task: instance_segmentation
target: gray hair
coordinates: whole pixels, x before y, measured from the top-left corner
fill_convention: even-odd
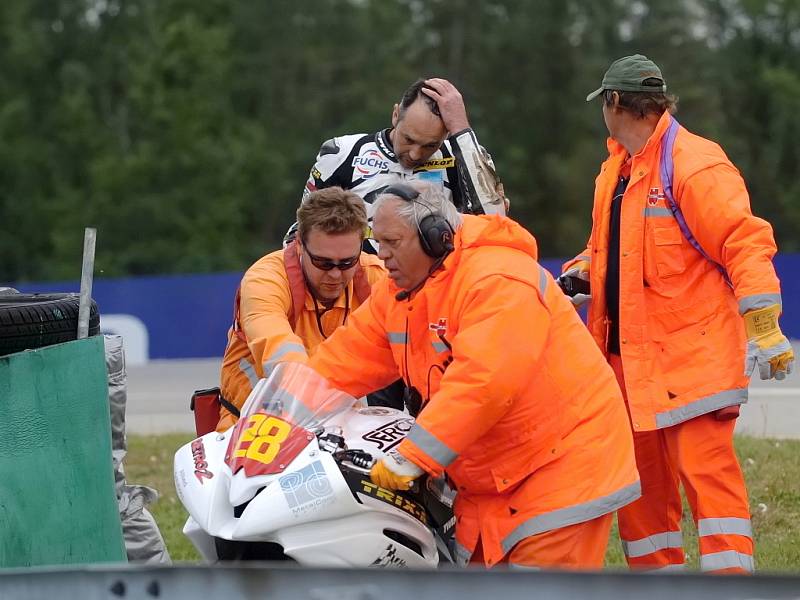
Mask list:
[[[397,206],[395,213],[408,222],[411,227],[418,229],[421,221],[427,216],[432,214],[441,215],[454,231],[461,225],[462,219],[454,204],[447,199],[441,187],[419,182],[406,184],[419,192],[419,196],[412,201],[405,201]],[[373,203],[374,215],[384,203],[390,199],[402,198],[393,194],[381,193]]]

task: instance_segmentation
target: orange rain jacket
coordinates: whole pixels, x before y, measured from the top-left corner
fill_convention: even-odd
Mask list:
[[[314,300],[309,292],[305,289],[305,302],[296,322],[292,323],[292,291],[284,260],[284,250],[278,250],[263,257],[250,267],[243,277],[238,298],[238,320],[242,332],[236,332],[236,324],[228,331],[228,342],[223,360],[221,374],[221,395],[240,409],[256,382],[267,374],[271,363],[286,360],[304,362],[324,339],[317,322]],[[343,293],[331,309],[322,314],[319,320],[327,336],[344,321],[347,296]],[[381,262],[376,256],[362,253],[360,263],[370,285],[384,277],[385,271]],[[352,280],[348,286],[350,313],[360,305]],[[223,408],[221,412],[220,428],[225,428],[234,422],[233,414]]]
[[[769,223],[753,215],[743,179],[718,145],[680,127],[674,145],[673,195],[693,235],[712,260],[723,266],[732,282],[732,290],[718,269],[688,243],[665,199],[660,174],[661,144],[672,117],[665,112],[643,149],[632,158],[630,180],[622,200],[620,235],[620,282],[619,333],[625,383],[634,430],[651,430],[670,426],[718,409],[746,402],[749,376],[745,374],[746,333],[740,313],[781,302],[779,283],[771,261],[777,249]],[[579,260],[590,260],[591,303],[587,327],[602,350],[607,349],[607,317],[605,283],[608,259],[610,206],[619,173],[628,156],[625,147],[609,137],[608,146],[610,154],[596,180],[593,213],[593,225],[587,249],[564,266],[564,271]]]
[[[445,471],[459,492],[455,504],[458,559],[464,565],[481,539],[486,565],[496,564],[517,542],[531,535],[583,522],[618,509],[641,495],[631,435],[621,393],[612,372],[566,297],[536,260],[536,240],[519,225],[504,217],[462,215],[463,223],[455,233],[455,248],[432,278],[407,300],[397,301],[398,286],[388,279],[375,285],[370,300],[318,348],[308,364],[330,380],[333,385],[357,397],[388,384],[400,375],[427,400],[399,451],[435,477]]]

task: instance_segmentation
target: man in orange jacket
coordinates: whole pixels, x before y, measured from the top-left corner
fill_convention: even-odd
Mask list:
[[[367,226],[366,209],[363,200],[355,194],[337,187],[311,192],[297,211],[298,237],[285,248],[264,256],[247,270],[237,293],[234,318],[222,364],[221,381],[222,397],[240,409],[258,379],[268,375],[271,365],[284,360],[305,361],[323,340],[347,320],[352,312],[367,299],[372,284],[386,275],[381,263],[375,256],[359,252]],[[233,425],[237,418],[224,407],[217,429],[222,431]]]
[[[417,421],[406,438],[372,469],[372,480],[385,489],[402,489],[425,472],[436,477],[445,472],[456,491],[456,559],[463,564],[471,560],[489,566],[504,562],[517,567],[601,568],[614,511],[639,497],[640,489],[623,400],[613,374],[578,317],[549,274],[538,264],[535,238],[506,217],[461,215],[434,187],[389,186],[377,199],[373,230],[390,277],[376,284],[368,302],[353,314],[348,323],[320,345],[309,364],[338,388],[358,397],[401,376],[420,404],[410,408]]]
[[[672,116],[676,99],[668,94],[660,69],[642,54],[620,58],[606,72],[601,87],[586,98],[602,97],[604,119],[610,134],[607,158],[596,181],[591,238],[585,251],[565,265],[565,274],[590,280],[591,302],[587,326],[612,366],[626,398],[642,482],[642,498],[619,511],[620,533],[628,563],[634,568],[677,569],[685,563],[680,526],[682,508],[678,483],[682,482],[698,527],[701,569],[716,572],[750,572],[754,569],[752,536],[746,487],[733,448],[733,432],[739,404],[746,402],[750,372],[758,365],[761,378],[782,378],[792,369],[793,351],[778,325],[781,303],[779,284],[771,260],[776,250],[770,224],[752,214],[743,178],[717,144],[688,132]]]

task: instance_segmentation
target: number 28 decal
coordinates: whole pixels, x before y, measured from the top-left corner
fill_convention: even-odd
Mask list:
[[[234,474],[243,468],[247,476],[281,473],[289,463],[297,457],[313,438],[312,434],[300,427],[295,426],[277,417],[262,413],[254,413],[248,417],[244,423],[238,423],[233,433],[226,456],[226,460]]]

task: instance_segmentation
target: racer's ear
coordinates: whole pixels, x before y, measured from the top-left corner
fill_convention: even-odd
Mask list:
[[[394,105],[391,118],[392,128],[396,127],[400,119],[400,109],[399,104],[394,104]]]

